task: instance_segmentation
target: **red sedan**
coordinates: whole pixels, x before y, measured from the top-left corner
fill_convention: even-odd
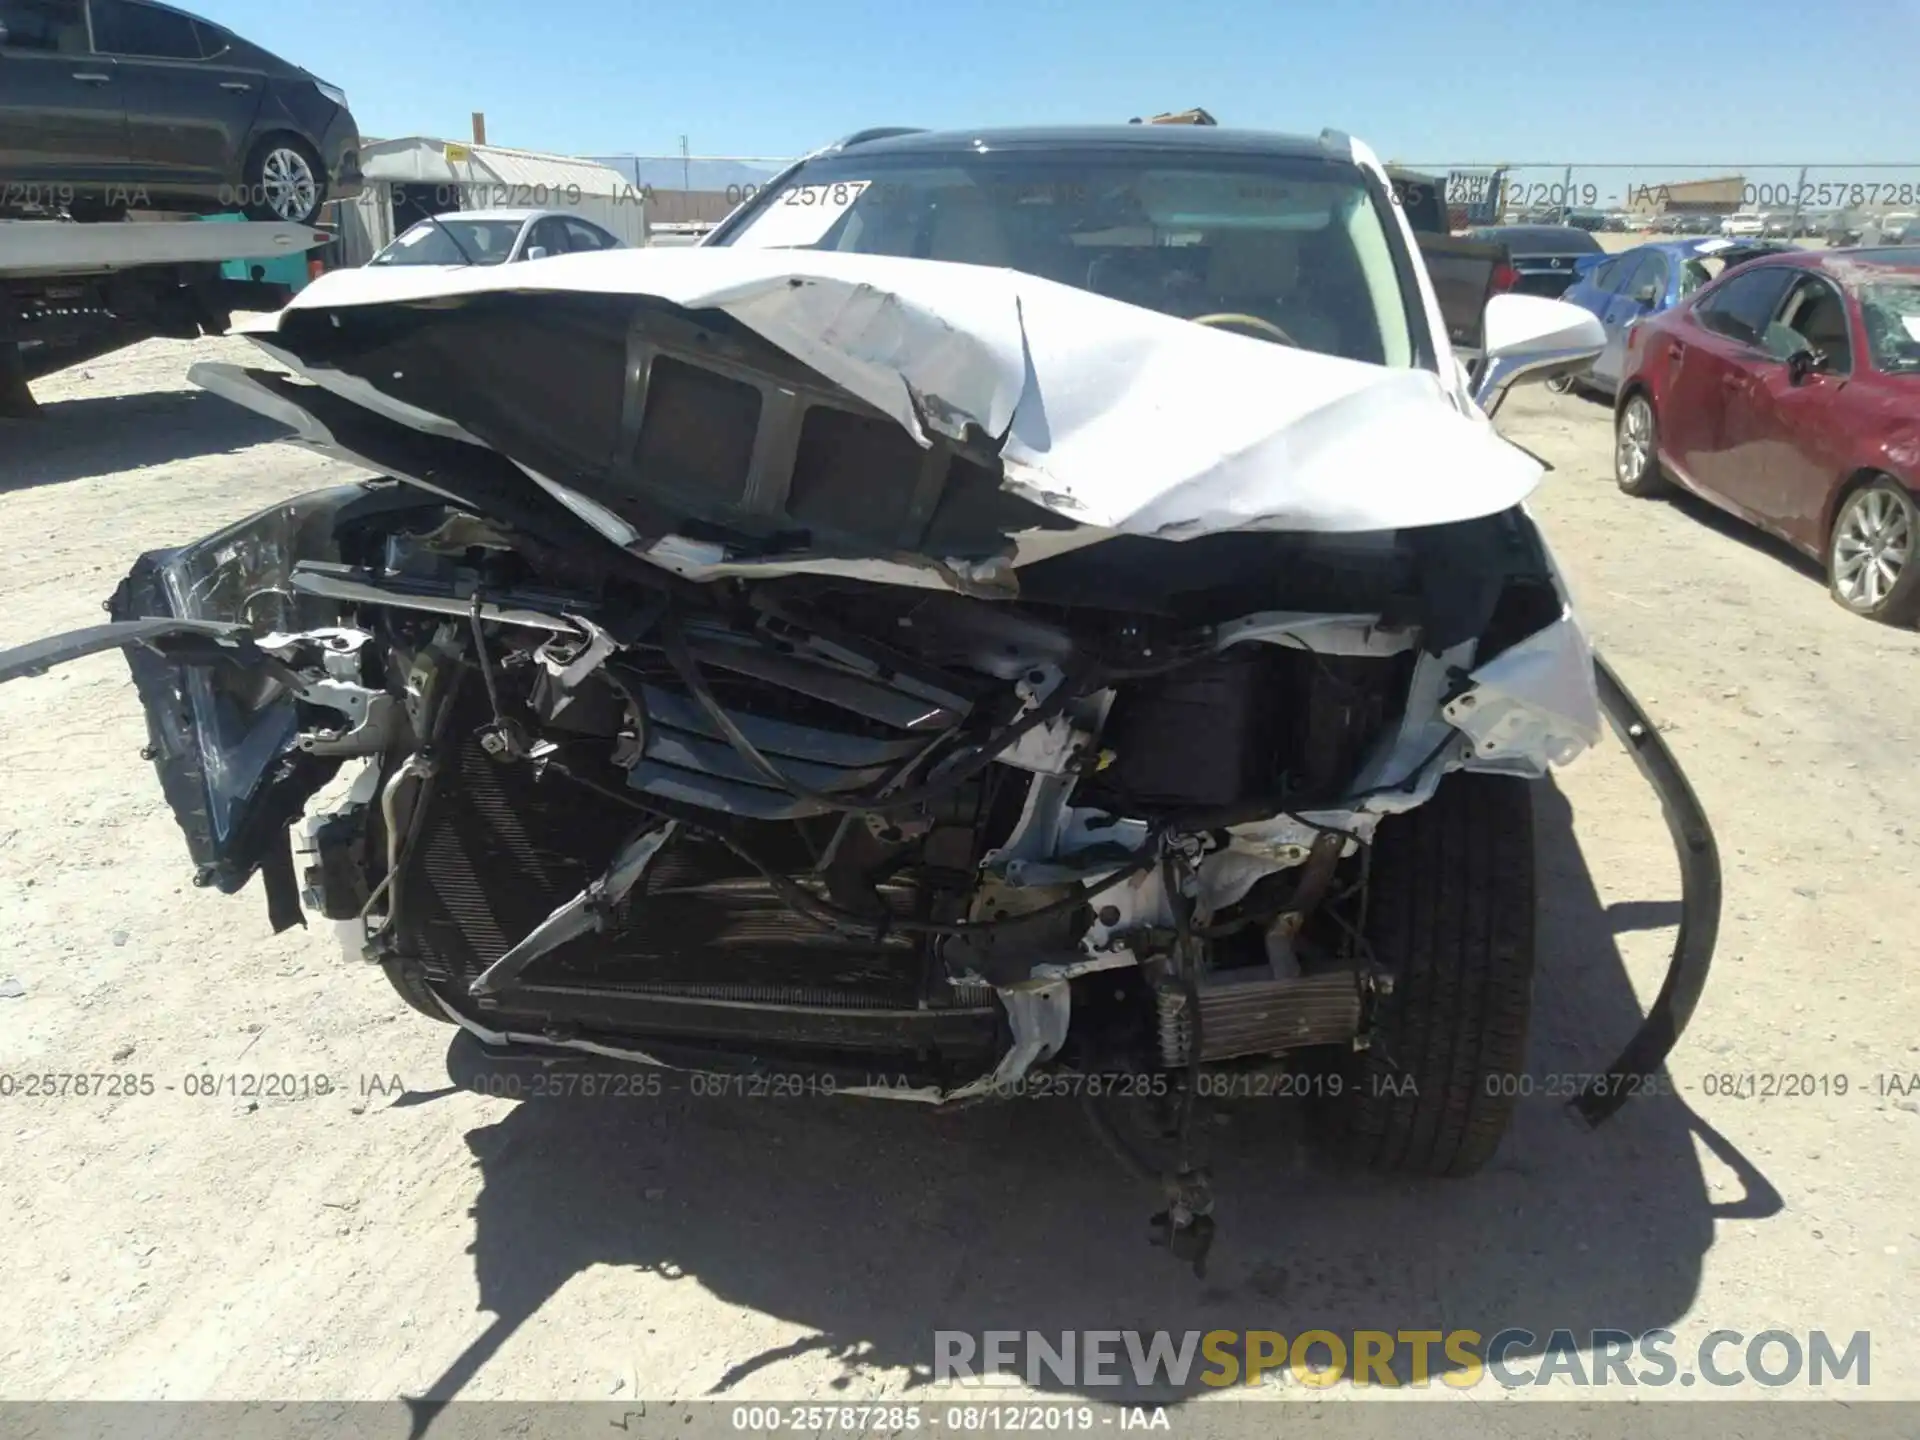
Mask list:
[[[1825,563],[1834,599],[1853,612],[1895,624],[1920,617],[1920,249],[1857,249],[1773,256],[1739,265],[1677,305],[1632,327],[1616,412],[1615,478],[1629,495],[1654,496],[1673,482]]]

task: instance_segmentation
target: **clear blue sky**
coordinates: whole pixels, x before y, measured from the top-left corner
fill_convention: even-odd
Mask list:
[[[695,154],[796,154],[861,126],[1116,121],[1157,110],[1204,104],[1227,124],[1312,132],[1328,124],[1363,137],[1387,158],[1432,161],[1512,159],[1771,162],[1920,161],[1920,124],[1913,107],[1913,57],[1920,52],[1920,0],[1849,0],[1818,6],[1775,0],[1578,4],[1477,0],[1339,0],[1309,5],[1262,0],[959,0],[946,4],[856,0],[339,0],[179,0],[347,89],[364,133],[464,137],[470,111],[485,110],[493,142],[566,153],[672,153],[685,133]]]

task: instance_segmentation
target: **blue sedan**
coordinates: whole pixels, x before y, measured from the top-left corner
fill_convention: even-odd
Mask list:
[[[1642,319],[1665,310],[1718,275],[1725,268],[1762,255],[1795,249],[1791,245],[1715,237],[1651,242],[1611,256],[1584,257],[1576,263],[1576,279],[1560,298],[1584,307],[1601,320],[1606,333],[1606,347],[1589,372],[1571,381],[1552,382],[1552,388],[1563,391],[1574,386],[1613,395],[1621,382],[1628,331]]]

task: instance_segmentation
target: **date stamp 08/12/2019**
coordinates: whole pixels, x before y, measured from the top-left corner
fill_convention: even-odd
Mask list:
[[[648,1100],[676,1094],[698,1099],[786,1099],[916,1092],[927,1087],[907,1075],[881,1073],[852,1078],[827,1072],[725,1072],[575,1065],[564,1061],[549,1065],[484,1069],[459,1081],[460,1088],[493,1099]],[[1569,1101],[1594,1091],[1632,1096],[1687,1095],[1709,1100],[1776,1102],[1891,1101],[1903,1108],[1920,1109],[1920,1071],[1712,1071],[1684,1081],[1665,1073],[1649,1076],[1615,1076],[1591,1072],[1517,1072],[1486,1076],[1482,1082],[1489,1096]],[[320,1070],[188,1071],[175,1075],[110,1069],[93,1071],[0,1071],[0,1101],[145,1099],[165,1095],[197,1100],[304,1101],[343,1095],[372,1100],[420,1089],[397,1074],[368,1074],[342,1080]],[[1196,1098],[1219,1101],[1340,1099],[1345,1094],[1417,1095],[1415,1078],[1382,1067],[1353,1076],[1332,1067],[1205,1069],[1192,1081]],[[976,1092],[993,1099],[1156,1099],[1175,1095],[1188,1083],[1185,1076],[1162,1071],[1039,1071]]]

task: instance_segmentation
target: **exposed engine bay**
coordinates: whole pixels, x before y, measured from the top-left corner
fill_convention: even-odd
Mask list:
[[[916,1099],[959,1100],[1018,1082],[1035,1063],[1142,1071],[1363,1041],[1376,975],[1363,927],[1368,845],[1382,817],[1422,805],[1455,768],[1535,775],[1598,735],[1587,651],[1535,528],[1518,506],[1442,523],[1360,528],[1365,501],[1289,528],[1076,521],[1102,503],[1067,462],[1122,411],[1033,388],[1064,368],[1031,332],[1016,347],[1028,388],[1009,393],[992,325],[960,329],[925,292],[901,289],[859,329],[846,318],[874,286],[746,254],[699,259],[752,270],[731,301],[692,309],[654,293],[536,296],[510,292],[326,306],[318,285],[255,338],[301,377],[200,365],[196,381],[292,426],[300,440],[396,477],[307,496],[192,546],[143,559],[109,608],[150,628],[129,655],[153,720],[157,764],[205,882],[232,890],[261,870],[276,927],[312,909],[349,923],[415,1003],[488,1034],[748,1064],[808,1062]],[[1324,416],[1363,400],[1411,414],[1407,376],[1246,342],[1008,272],[974,272],[1015,288],[1015,320],[1064,303],[1122,329],[1089,343],[1140,345],[1134,327],[1256,367],[1275,354]],[[1170,448],[1160,463],[1192,495],[1249,494],[1245,474]],[[348,758],[366,765],[346,807],[302,824],[297,868],[286,839],[312,793]],[[1490,454],[1500,443],[1434,395],[1424,404],[1455,451]],[[1037,399],[1056,437],[1046,467],[1007,458]],[[910,413],[887,415],[873,325],[889,335]],[[1312,488],[1315,457],[1279,413],[1268,433],[1293,453],[1284,483]],[[933,362],[899,338],[938,329],[947,350]],[[890,263],[909,280],[967,268]],[[994,442],[979,419],[997,407],[1011,433]],[[836,294],[826,329],[792,338]]]
[[[542,262],[544,296],[513,277],[344,274],[312,286],[254,337],[294,375],[199,365],[197,382],[290,426],[297,442],[387,476],[303,496],[187,546],[144,555],[108,604],[114,622],[0,656],[0,679],[120,646],[148,711],[152,757],[203,884],[237,892],[258,872],[276,930],[314,913],[342,924],[412,1006],[486,1040],[704,1069],[808,1070],[851,1092],[953,1104],[1013,1092],[1038,1071],[1193,1077],[1209,1066],[1318,1064],[1376,1085],[1423,1018],[1471,1004],[1507,1007],[1481,1068],[1519,1064],[1532,966],[1533,855],[1524,785],[1599,738],[1595,662],[1522,495],[1540,470],[1437,377],[1280,349],[999,270],[847,257],[661,251]],[[1232,445],[1161,433],[1127,384],[1089,385],[1113,352],[1150,371],[1200,365],[1194,405],[1224,407],[1242,384]],[[1397,1147],[1394,1164],[1464,1174],[1496,1144],[1507,1113],[1466,1069],[1439,1129]],[[1040,330],[1050,306],[1071,309],[1077,326]],[[345,798],[308,813],[338,774]],[[1202,1198],[1169,1192],[1190,1222]]]
[[[114,599],[116,619],[151,622],[181,604],[195,651],[131,655],[150,713],[186,721],[153,737],[169,795],[182,802],[204,882],[235,889],[260,867],[280,925],[298,913],[284,830],[339,763],[366,762],[348,804],[302,826],[306,900],[325,917],[363,925],[366,948],[452,1017],[498,1032],[668,1052],[703,1046],[742,1059],[804,1060],[931,1100],[1015,1083],[1039,1060],[1098,1070],[1174,1067],[1354,1041],[1374,984],[1361,925],[1367,843],[1383,816],[1421,804],[1460,765],[1528,772],[1542,719],[1500,691],[1500,677],[1567,622],[1530,525],[1519,511],[1412,535],[1218,537],[1163,547],[1179,555],[1139,566],[1128,609],[1069,600],[1101,592],[1104,547],[1030,566],[1016,602],[811,575],[714,582],[687,594],[615,585],[572,591],[495,525],[403,482],[374,482],[311,495],[182,551],[147,558]],[[1436,617],[1420,598],[1435,566],[1452,576],[1466,558],[1483,567],[1478,617]],[[1349,610],[1305,608],[1336,574]],[[1504,720],[1464,729],[1448,717],[1506,705]],[[1431,648],[1437,620],[1463,637]]]

